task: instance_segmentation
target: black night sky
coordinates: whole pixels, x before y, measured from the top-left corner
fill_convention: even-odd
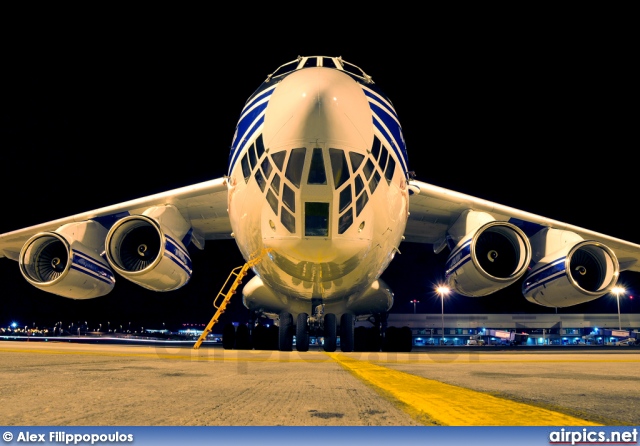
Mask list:
[[[446,32],[425,34],[421,41],[390,38],[382,48],[367,39],[345,37],[340,43],[281,38],[250,44],[202,24],[175,28],[151,25],[118,29],[87,29],[16,42],[4,65],[3,97],[0,103],[0,145],[3,155],[0,233],[223,175],[237,119],[246,99],[274,69],[300,55],[339,55],[367,72],[393,102],[402,124],[409,153],[410,168],[421,180],[639,243],[636,170],[629,156],[638,146],[635,115],[628,110],[638,93],[631,58],[609,30],[577,34],[550,23],[543,36],[524,25],[470,28],[451,20]],[[232,269],[244,263],[233,241],[209,242],[205,251],[191,250],[194,270],[190,284],[169,294],[149,292],[120,278],[110,296],[77,302],[38,291],[22,279],[16,262],[0,258],[0,327],[16,320],[23,325],[86,321],[95,324],[158,326],[208,322],[213,314],[212,301]],[[382,277],[396,291],[393,312],[413,312],[412,299],[418,299],[417,312],[440,313],[440,302],[432,287],[443,275],[447,251],[435,256],[429,247],[406,243]],[[518,312],[548,313],[556,310],[529,304],[521,294],[519,283],[492,296],[474,299],[454,296],[445,301],[445,313]],[[558,312],[617,312],[615,297],[607,297]],[[247,316],[238,296],[224,317],[241,320]],[[640,281],[640,274],[623,273],[620,282],[634,294]],[[621,312],[640,312],[640,299],[621,298]]]

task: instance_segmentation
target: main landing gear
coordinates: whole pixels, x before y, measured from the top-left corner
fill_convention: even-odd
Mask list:
[[[338,339],[340,339],[340,350],[344,352],[349,352],[353,351],[354,345],[354,325],[355,319],[353,315],[346,313],[341,316],[339,326],[336,314],[330,313],[322,314],[321,311],[317,311],[312,318],[306,313],[301,313],[297,315],[295,326],[293,324],[293,318],[291,314],[287,312],[280,313],[279,318],[279,327],[278,332],[279,338],[278,349],[281,351],[293,351],[293,338],[294,332],[296,340],[295,345],[297,351],[302,352],[308,351],[311,336],[323,337],[324,341],[323,346],[324,351],[329,352],[335,352],[338,347]],[[338,327],[340,331],[338,336]]]
[[[387,326],[387,314],[376,314],[369,317],[370,327],[360,326],[355,328],[355,315],[347,313],[341,315],[339,325],[336,314],[331,313],[323,314],[316,312],[312,318],[306,313],[299,313],[294,320],[292,313],[282,312],[279,316],[278,324],[269,326],[261,324],[254,313],[248,326],[240,324],[236,329],[231,323],[224,328],[222,341],[224,349],[245,349],[293,351],[295,338],[295,350],[299,352],[308,352],[312,336],[324,338],[322,349],[327,352],[334,352],[338,350],[345,352],[410,352],[412,348],[412,333],[409,327],[401,327]]]

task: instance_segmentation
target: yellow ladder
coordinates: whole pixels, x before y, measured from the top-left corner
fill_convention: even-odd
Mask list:
[[[198,340],[193,347],[194,349],[198,349],[211,331],[213,326],[224,312],[232,296],[235,294],[238,287],[242,282],[242,280],[247,274],[248,269],[260,262],[269,249],[263,249],[259,255],[253,258],[243,265],[244,266],[234,268],[228,277],[220,291],[214,300],[213,305],[217,310],[213,317],[204,330]],[[232,278],[235,276],[235,278],[226,292],[224,291]],[[221,302],[218,303],[221,297],[224,297]]]

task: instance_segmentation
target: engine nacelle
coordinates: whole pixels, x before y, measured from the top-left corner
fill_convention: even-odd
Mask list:
[[[453,249],[447,260],[445,278],[448,286],[460,294],[472,297],[485,296],[511,285],[524,275],[531,260],[531,247],[528,239],[524,232],[516,226],[507,222],[493,220],[488,214],[469,211],[461,216],[457,223],[450,229],[450,236],[455,238],[457,233],[465,234]],[[472,231],[466,232],[470,227]],[[480,226],[475,225],[482,222]]]
[[[616,284],[619,277],[619,263],[615,254],[610,248],[599,242],[593,241],[586,241],[575,234],[567,231],[551,230],[546,230],[533,238],[534,251],[538,251],[537,246],[545,247],[539,250],[545,256],[536,262],[525,278],[522,288],[523,294],[528,301],[547,307],[567,307],[591,301],[610,292]],[[552,251],[549,255],[545,253]]]
[[[98,297],[108,294],[116,284],[114,274],[108,264],[101,256],[107,231],[102,225],[93,221],[67,224],[52,232],[39,233],[30,238],[23,246],[18,257],[20,270],[25,279],[37,288],[50,293],[73,299],[86,299]]]
[[[183,286],[190,280],[192,272],[192,263],[187,250],[181,240],[192,229],[173,205],[151,207],[140,215],[133,215],[122,218],[113,225],[106,236],[105,251],[108,262],[115,271],[125,278],[145,288],[155,291],[168,291],[175,290]]]

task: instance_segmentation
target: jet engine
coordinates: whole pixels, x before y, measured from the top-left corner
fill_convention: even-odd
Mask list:
[[[609,293],[616,284],[619,277],[619,263],[615,254],[610,248],[599,242],[584,240],[573,232],[549,229],[542,231],[532,238],[531,242],[534,247],[534,264],[523,283],[522,290],[524,296],[530,302],[549,307],[566,307],[588,302]]]
[[[447,284],[450,288],[463,295],[473,297],[485,296],[513,284],[526,273],[531,259],[531,247],[528,239],[524,232],[516,226],[507,222],[497,221],[488,214],[474,211],[465,211],[449,231],[449,239],[457,242],[447,260],[445,277]]]
[[[143,214],[127,216],[117,221],[111,228],[106,236],[105,251],[108,262],[115,271],[125,278],[145,288],[155,291],[168,291],[175,290],[183,286],[190,280],[192,272],[192,263],[187,250],[181,240],[187,238],[191,232],[191,228],[174,206],[169,205],[149,208]]]
[[[37,288],[50,293],[73,299],[85,299],[98,297],[108,294],[115,286],[115,277],[107,262],[101,257],[106,229],[95,221],[86,221],[62,226],[55,231],[39,233],[30,238],[23,246],[18,257],[20,270],[25,279]]]

